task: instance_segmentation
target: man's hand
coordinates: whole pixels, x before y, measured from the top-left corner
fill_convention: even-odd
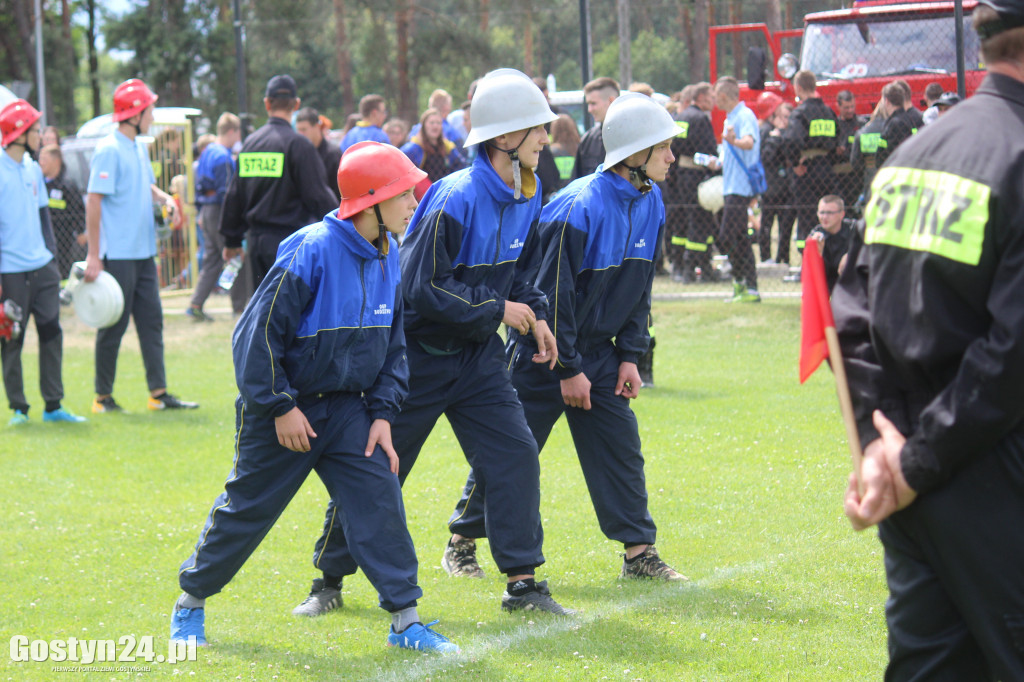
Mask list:
[[[734,144],[736,140],[735,129],[733,125],[730,124],[725,126],[723,136],[723,140],[731,144]]]
[[[844,510],[854,529],[860,531],[879,523],[893,513],[910,505],[918,495],[907,483],[903,475],[900,463],[900,455],[906,439],[879,409],[873,412],[873,423],[881,436],[865,448],[861,471],[861,485],[863,492],[859,491],[855,474],[851,473],[844,499]]]
[[[230,260],[236,256],[241,256],[244,260],[244,251],[241,247],[237,248],[228,247],[224,247],[222,253],[222,258],[225,263]]]
[[[275,417],[275,426],[279,444],[288,449],[297,452],[307,452],[311,449],[309,439],[318,437],[302,412],[298,407],[293,407],[290,411],[279,417]]]
[[[816,241],[820,244],[824,244],[825,239],[825,235],[820,232],[814,232],[808,236],[808,239],[812,239]]]
[[[387,421],[383,419],[377,419],[372,422],[369,432],[369,436],[365,451],[365,457],[371,457],[377,445],[379,445],[389,459],[390,469],[393,474],[397,475],[399,471],[399,459],[397,454],[393,447],[391,435],[391,424]]]
[[[621,395],[629,399],[634,399],[638,397],[642,384],[636,364],[631,362],[621,362],[619,368],[617,381],[615,395]]]
[[[549,369],[553,370],[557,361],[558,354],[556,341],[548,326],[544,320],[538,320],[535,325],[534,334],[538,347],[538,353],[533,355],[532,362],[540,364],[541,363],[548,362]]]
[[[84,232],[75,236],[76,243],[81,246],[87,246],[87,236]]]
[[[526,304],[506,300],[504,316],[502,322],[507,325],[525,335],[531,330],[535,328],[537,320],[533,310]]]
[[[104,269],[101,259],[95,255],[90,254],[86,256],[86,267],[84,275],[84,280],[87,282],[93,282]]]
[[[802,177],[806,175],[807,171],[807,167],[801,163],[793,167],[794,174],[798,177]]]
[[[561,379],[560,384],[564,403],[568,406],[580,408],[587,410],[591,409],[590,393],[591,383],[584,373],[580,373],[568,379]]]

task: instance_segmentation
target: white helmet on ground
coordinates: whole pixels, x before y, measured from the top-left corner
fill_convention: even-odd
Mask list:
[[[633,154],[653,147],[658,144],[675,137],[679,130],[668,111],[651,98],[640,93],[626,93],[616,98],[608,108],[602,128],[602,134],[606,155],[604,161],[604,170],[608,170]]]
[[[509,68],[502,68],[488,73],[479,82],[471,103],[472,127],[465,141],[466,147],[509,133],[530,128],[557,120],[557,115],[553,113],[543,93],[523,72]]]
[[[74,286],[73,295],[73,301],[76,313],[85,324],[98,329],[102,329],[112,326],[121,318],[124,308],[124,298],[122,290],[115,278],[106,271],[101,271],[98,277],[90,283],[83,280]]]

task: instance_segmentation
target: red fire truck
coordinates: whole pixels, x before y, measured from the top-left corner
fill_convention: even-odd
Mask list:
[[[718,78],[718,38],[738,33],[761,34],[768,50],[755,45],[747,53],[748,82],[741,85],[741,99],[760,115],[755,102],[764,90],[774,92],[789,102],[795,100],[790,79],[801,68],[816,73],[819,93],[826,104],[836,109],[836,94],[849,89],[856,97],[858,114],[870,114],[879,100],[882,87],[898,77],[906,80],[911,88],[915,105],[919,106],[928,83],[937,82],[947,91],[956,91],[955,3],[951,0],[856,0],[851,8],[806,14],[804,28],[772,32],[762,23],[716,26],[709,29],[710,71],[712,83]],[[970,25],[970,15],[978,0],[962,0],[964,19],[964,45],[967,95],[973,94],[983,78],[977,37]],[[800,39],[800,58],[782,51],[783,41]],[[760,84],[755,74],[767,72],[769,50],[773,64],[774,80]],[[724,114],[716,109],[714,115],[716,133],[721,131]]]

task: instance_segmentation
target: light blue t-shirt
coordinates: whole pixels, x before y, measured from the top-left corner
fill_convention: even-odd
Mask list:
[[[754,165],[760,159],[760,133],[756,117],[753,113],[743,102],[739,102],[727,115],[725,125],[733,125],[735,132],[735,138],[738,140],[748,135],[752,136],[755,145],[749,150],[744,150],[729,144],[723,140],[723,148],[721,156],[723,171],[723,193],[750,197],[754,195],[744,167],[738,162],[730,147],[737,152],[743,164],[747,167]]]
[[[101,217],[100,257],[116,260],[136,260],[154,257],[156,253],[156,237],[151,185],[155,183],[155,177],[146,148],[138,139],[132,141],[118,130],[99,142],[90,163],[90,174],[87,193],[102,194]]]
[[[53,259],[53,255],[47,248],[43,237],[39,212],[40,208],[48,206],[48,197],[44,177],[38,164],[26,154],[19,165],[5,152],[0,152],[0,232],[0,274],[31,272],[43,267]]]

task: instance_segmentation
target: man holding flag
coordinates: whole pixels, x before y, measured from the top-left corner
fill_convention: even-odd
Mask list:
[[[857,530],[878,524],[890,594],[886,607],[890,658],[885,679],[1024,680],[1024,524],[1024,452],[1024,254],[1024,0],[982,0],[972,15],[989,73],[974,97],[903,144],[875,177],[865,214],[866,226],[855,242],[832,300],[845,361],[832,363],[847,370],[863,459],[845,494],[845,512]]]

